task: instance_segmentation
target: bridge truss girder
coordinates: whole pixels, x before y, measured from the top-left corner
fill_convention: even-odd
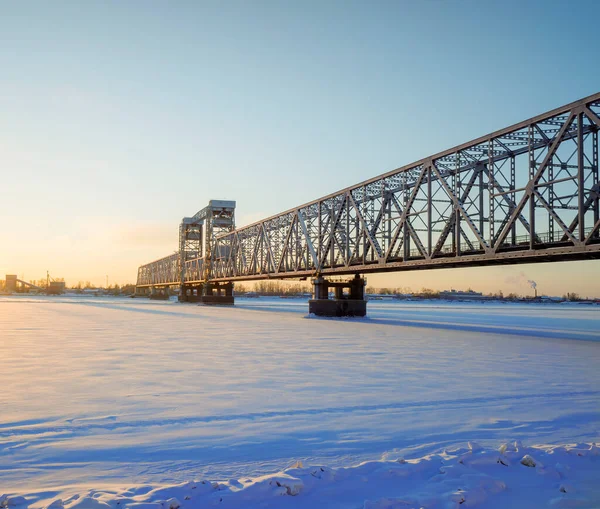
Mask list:
[[[175,253],[141,266],[138,269],[138,273],[136,287],[169,286],[179,284],[180,278],[180,257],[178,252]]]
[[[600,93],[393,171],[304,205],[215,238],[216,255],[211,258],[210,280],[221,281],[312,276],[316,274],[341,274],[423,269],[429,268],[594,258],[600,257],[600,233],[598,155],[598,133],[600,126]]]

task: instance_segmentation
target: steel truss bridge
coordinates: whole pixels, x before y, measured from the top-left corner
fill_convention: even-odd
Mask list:
[[[600,203],[599,162],[600,97],[598,93],[424,159],[245,227],[235,228],[234,217],[235,202],[214,201],[192,218],[184,218],[180,227],[180,245],[177,253],[139,268],[137,284],[139,288],[209,284],[269,278],[291,278],[471,266],[591,259],[600,258]]]

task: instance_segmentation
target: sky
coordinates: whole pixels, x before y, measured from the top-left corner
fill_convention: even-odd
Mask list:
[[[138,266],[176,251],[178,222],[205,206],[211,198],[237,201],[236,222],[240,227],[588,95],[600,91],[597,34],[600,5],[597,1],[564,2],[530,1],[308,1],[202,2],[108,1],[0,2],[0,277],[11,272],[30,280],[45,277],[46,271],[71,283],[89,280],[96,284],[135,282]],[[527,292],[526,279],[535,279],[542,294],[560,294],[570,290],[586,295],[599,294],[600,261],[411,272],[369,276],[370,285],[437,289],[470,287],[482,291]]]

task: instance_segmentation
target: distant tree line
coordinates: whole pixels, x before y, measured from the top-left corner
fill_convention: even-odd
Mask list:
[[[294,283],[283,281],[259,281],[251,287],[241,283],[235,283],[234,290],[237,295],[243,294],[252,291],[262,296],[292,296],[304,293],[310,293],[312,290],[310,283],[302,282],[298,283]]]
[[[127,284],[121,285],[117,284],[111,285],[105,288],[99,288],[95,286],[89,281],[79,281],[78,283],[70,287],[70,290],[76,293],[80,294],[85,292],[85,290],[101,290],[105,293],[111,295],[119,296],[120,295],[130,295],[134,294],[135,290],[135,284]]]
[[[412,292],[411,288],[407,287],[389,288],[390,287],[378,288],[370,286],[366,287],[367,294],[390,295],[394,295],[411,294]],[[427,290],[431,292],[433,290]]]
[[[379,288],[370,286],[366,288],[366,293],[372,295],[410,295],[417,298],[432,299],[440,298],[440,291],[430,289],[425,287],[418,291],[413,292],[410,287],[405,287],[391,288],[387,287]],[[512,292],[505,295],[501,289],[497,291],[485,294],[485,296],[499,300],[529,300],[534,298],[529,295],[523,295]],[[577,302],[585,300],[578,293],[572,292],[568,292],[561,297],[563,301]],[[466,292],[473,291],[469,287]]]
[[[251,291],[263,296],[293,296],[312,292],[312,285],[308,282],[269,281],[261,281],[248,285],[241,283],[235,283],[235,294],[240,295]],[[379,287],[367,286],[366,293],[372,295],[410,295],[417,298],[430,299],[440,298],[440,291],[424,287],[414,293],[410,287]],[[122,295],[133,295],[135,291],[135,284],[130,283],[122,285],[117,284],[111,285],[106,288],[98,288],[89,281],[78,281],[76,285],[71,285],[70,290],[76,293],[82,293],[86,290],[96,290],[101,289],[104,293],[117,296]],[[530,295],[523,295],[512,292],[505,295],[501,290],[496,291],[485,295],[500,300],[514,300],[533,299]],[[573,292],[567,292],[561,298],[565,301],[576,302],[586,300],[577,293]],[[41,288],[47,288],[47,279],[29,280],[29,282]],[[4,291],[6,287],[5,280],[0,280],[0,291]],[[54,281],[65,281],[61,278],[55,278]]]
[[[36,280],[34,279],[29,281],[30,284],[37,286],[41,288],[47,288],[48,284],[48,280],[49,279],[45,278],[44,279],[40,279]],[[64,278],[51,278],[50,281],[60,282],[64,282]]]

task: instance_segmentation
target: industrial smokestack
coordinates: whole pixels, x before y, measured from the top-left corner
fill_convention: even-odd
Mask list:
[[[536,282],[532,280],[528,280],[528,282],[533,289],[534,289],[535,297],[536,299],[537,297],[537,286]]]

